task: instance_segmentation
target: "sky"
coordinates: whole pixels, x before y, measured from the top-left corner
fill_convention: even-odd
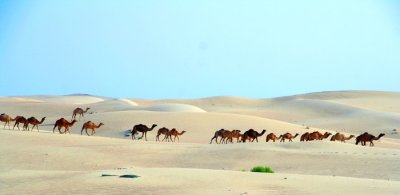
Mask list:
[[[80,93],[111,97],[160,99],[165,98],[196,98],[214,96],[240,96],[254,98],[274,97],[321,91],[359,90],[400,91],[400,2],[395,0],[336,0],[332,1],[308,0],[262,0],[258,1],[210,0],[154,0],[138,1],[50,0],[21,1],[17,0],[0,0],[0,96],[41,95],[63,95]]]

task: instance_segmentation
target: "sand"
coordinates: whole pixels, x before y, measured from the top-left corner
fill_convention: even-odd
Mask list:
[[[137,194],[398,194],[400,190],[400,140],[396,130],[400,121],[400,93],[364,91],[340,91],[315,93],[268,99],[254,99],[238,97],[215,97],[196,99],[153,100],[121,99],[85,95],[14,97],[0,97],[0,112],[8,114],[13,117],[17,115],[41,117],[46,116],[44,123],[39,126],[39,130],[27,131],[12,130],[13,122],[10,129],[0,124],[0,194],[18,194],[22,193],[45,194],[93,194],[97,193],[118,194],[132,193]],[[259,138],[259,143],[209,144],[214,132],[220,128],[245,130],[252,128],[258,131],[265,129],[269,133],[282,134],[286,132],[301,133],[315,130],[333,132],[340,131],[346,134],[357,134],[367,131],[374,134],[387,133],[382,139],[375,142],[375,147],[365,147],[354,144],[354,139],[341,143],[327,140],[312,142],[299,142],[299,136],[290,143],[265,143],[265,135]],[[71,128],[71,134],[53,133],[52,129],[55,121],[62,117],[70,119],[75,107],[90,108],[87,114]],[[163,126],[188,131],[180,137],[180,142],[155,142],[156,130]],[[153,131],[148,132],[147,140],[132,140],[124,135],[138,122],[150,126],[154,123],[158,125]],[[97,130],[94,136],[80,135],[82,124],[89,120],[106,124]],[[276,172],[271,174],[249,172],[251,168],[258,165],[269,166]],[[136,174],[139,178],[100,177],[102,174]]]

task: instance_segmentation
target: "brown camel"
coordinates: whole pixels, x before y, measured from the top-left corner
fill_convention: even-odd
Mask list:
[[[326,132],[323,134],[317,131],[316,131],[312,133],[311,132],[308,136],[308,140],[307,138],[308,141],[317,140],[321,140],[325,139],[331,135],[331,133],[327,132]]]
[[[220,141],[220,143],[224,143],[227,144],[228,142],[233,143],[233,138],[236,138],[238,143],[239,141],[239,139],[241,135],[240,132],[240,130],[236,130],[228,131],[229,130],[222,132],[221,137],[222,137]]]
[[[240,132],[242,131],[238,130],[232,130],[231,133],[230,142],[233,143],[233,138],[237,138],[236,139],[237,144],[239,142],[241,137],[241,133]]]
[[[278,138],[274,133],[271,133],[267,135],[266,138],[266,142],[269,142],[271,139],[274,143],[277,139],[278,141],[282,136],[281,134]]]
[[[10,126],[10,121],[14,121],[16,120],[12,118],[8,115],[4,113],[0,115],[0,121],[5,123],[3,128],[5,128],[5,127],[8,123],[9,129],[11,129]]]
[[[281,142],[285,142],[285,139],[288,139],[290,143],[291,141],[292,143],[292,139],[294,139],[300,134],[296,133],[294,137],[291,133],[288,132],[288,133],[283,134],[281,137],[280,143]]]
[[[154,124],[153,124],[151,128],[147,127],[148,126],[141,124],[139,124],[134,126],[131,132],[132,134],[132,140],[135,139],[135,136],[133,136],[139,132],[142,132],[142,136],[139,138],[137,139],[142,139],[144,135],[146,142],[147,140],[147,132],[150,131],[151,131],[158,125]]]
[[[265,129],[260,133],[259,133],[253,129],[250,129],[244,133],[242,141],[243,141],[243,143],[247,142],[245,141],[249,139],[252,140],[248,142],[254,142],[255,139],[258,143],[258,137],[262,136],[266,131]]]
[[[40,122],[34,117],[31,117],[27,119],[24,124],[24,128],[26,128],[29,132],[29,124],[30,124],[34,125],[32,127],[32,131],[36,125],[38,131],[39,133],[38,125],[43,123],[46,117],[43,117]]]
[[[86,110],[82,110],[84,109],[77,107],[79,108],[74,109],[72,117],[72,119],[76,119],[76,115],[79,115],[79,121],[82,116],[84,119],[84,113],[85,113],[91,108],[87,107]]]
[[[70,134],[69,129],[69,128],[73,126],[77,121],[76,119],[75,121],[75,119],[70,122],[69,123],[66,119],[62,118],[58,120],[57,120],[53,128],[53,134],[56,127],[57,127],[59,131],[60,135],[61,134],[65,133],[66,134],[68,130],[68,134],[69,132]],[[60,132],[62,131],[60,130],[63,126],[64,127],[64,132]]]
[[[374,146],[373,142],[374,140],[378,140],[386,134],[382,133],[378,135],[380,136],[377,137],[373,135],[366,132],[365,133],[360,135],[356,137],[356,144],[357,146],[360,141],[361,143],[361,145],[364,146],[366,145],[366,142],[370,142],[370,145],[371,147]]]
[[[213,136],[210,142],[210,145],[215,138],[215,141],[218,145],[218,137],[221,137],[221,142],[222,140],[226,135],[230,133],[230,131],[223,129],[219,129],[221,130],[217,130],[214,134],[214,138]]]
[[[168,142],[169,141],[169,137],[168,137],[170,130],[168,128],[164,127],[162,128],[160,128],[157,133],[156,140],[157,141],[159,141],[159,137],[162,133],[164,135],[164,139],[162,140],[163,142],[166,138]]]
[[[168,134],[170,140],[172,141],[172,136],[174,136],[174,138],[173,142],[175,142],[176,138],[178,138],[178,143],[179,141],[179,136],[184,134],[186,131],[181,131],[180,133],[174,128],[170,130]]]
[[[92,130],[91,135],[94,135],[95,133],[95,129],[99,128],[103,125],[105,124],[101,123],[98,125],[97,125],[91,121],[87,121],[89,122],[84,123],[81,130],[81,136],[84,129],[86,133],[89,137],[90,136],[87,130],[87,129],[91,129]]]
[[[310,133],[308,132],[305,133],[301,135],[303,136],[300,137],[300,141],[308,141],[308,138]]]
[[[354,137],[356,136],[352,135],[348,136],[350,137],[345,137],[345,135],[343,134],[337,133],[331,137],[330,141],[338,141],[345,142],[345,140],[349,140],[353,138]]]
[[[16,125],[18,129],[19,130],[20,130],[19,125],[20,123],[25,124],[26,122],[26,118],[22,116],[16,116],[15,119],[15,123],[13,127],[14,130]],[[23,125],[23,129],[25,129],[25,125]]]

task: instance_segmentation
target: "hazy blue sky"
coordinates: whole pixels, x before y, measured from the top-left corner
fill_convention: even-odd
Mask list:
[[[329,90],[383,90],[400,91],[400,1],[370,0],[298,1],[279,0],[271,1],[193,0],[169,1],[165,0],[153,1],[116,1],[64,0],[32,1],[0,0],[0,38],[1,96],[42,94],[55,95],[82,93],[115,97],[160,98],[184,98],[229,95],[252,97],[270,97]]]

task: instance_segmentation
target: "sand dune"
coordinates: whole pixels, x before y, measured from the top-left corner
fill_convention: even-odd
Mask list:
[[[266,99],[255,99],[223,96],[197,99],[174,99],[156,100],[122,99],[84,95],[52,96],[0,97],[0,112],[10,114],[13,118],[17,115],[41,117],[46,116],[44,123],[39,126],[40,130],[28,131],[9,130],[0,125],[0,170],[4,173],[0,177],[0,193],[29,193],[42,194],[53,193],[182,194],[285,194],[397,194],[400,189],[400,169],[397,165],[400,158],[400,143],[396,128],[400,125],[400,93],[388,92],[354,91],[314,93]],[[265,135],[271,132],[282,134],[287,132],[300,133],[314,130],[335,132],[340,131],[349,134],[357,134],[367,131],[376,134],[383,132],[387,134],[380,140],[375,142],[375,147],[356,146],[353,139],[343,143],[327,141],[299,142],[299,136],[291,143],[265,143]],[[259,143],[239,143],[223,145],[209,144],[211,138],[216,130],[220,128],[246,130],[252,128],[260,132],[265,128],[268,132],[259,139]],[[71,119],[72,111],[75,107],[92,108],[70,129],[71,135],[52,133],[54,122],[61,117]],[[154,142],[158,128],[165,127],[187,131],[180,138],[180,142]],[[158,126],[147,134],[148,141],[131,139],[125,135],[134,125],[141,123],[150,126],[154,123]],[[103,122],[104,126],[96,130],[95,136],[80,135],[82,124],[90,120],[96,123]],[[263,174],[247,172],[256,165],[265,165],[273,168],[274,174]],[[116,177],[100,177],[102,173],[122,174],[126,173],[139,174],[141,178],[131,179],[124,179]]]

